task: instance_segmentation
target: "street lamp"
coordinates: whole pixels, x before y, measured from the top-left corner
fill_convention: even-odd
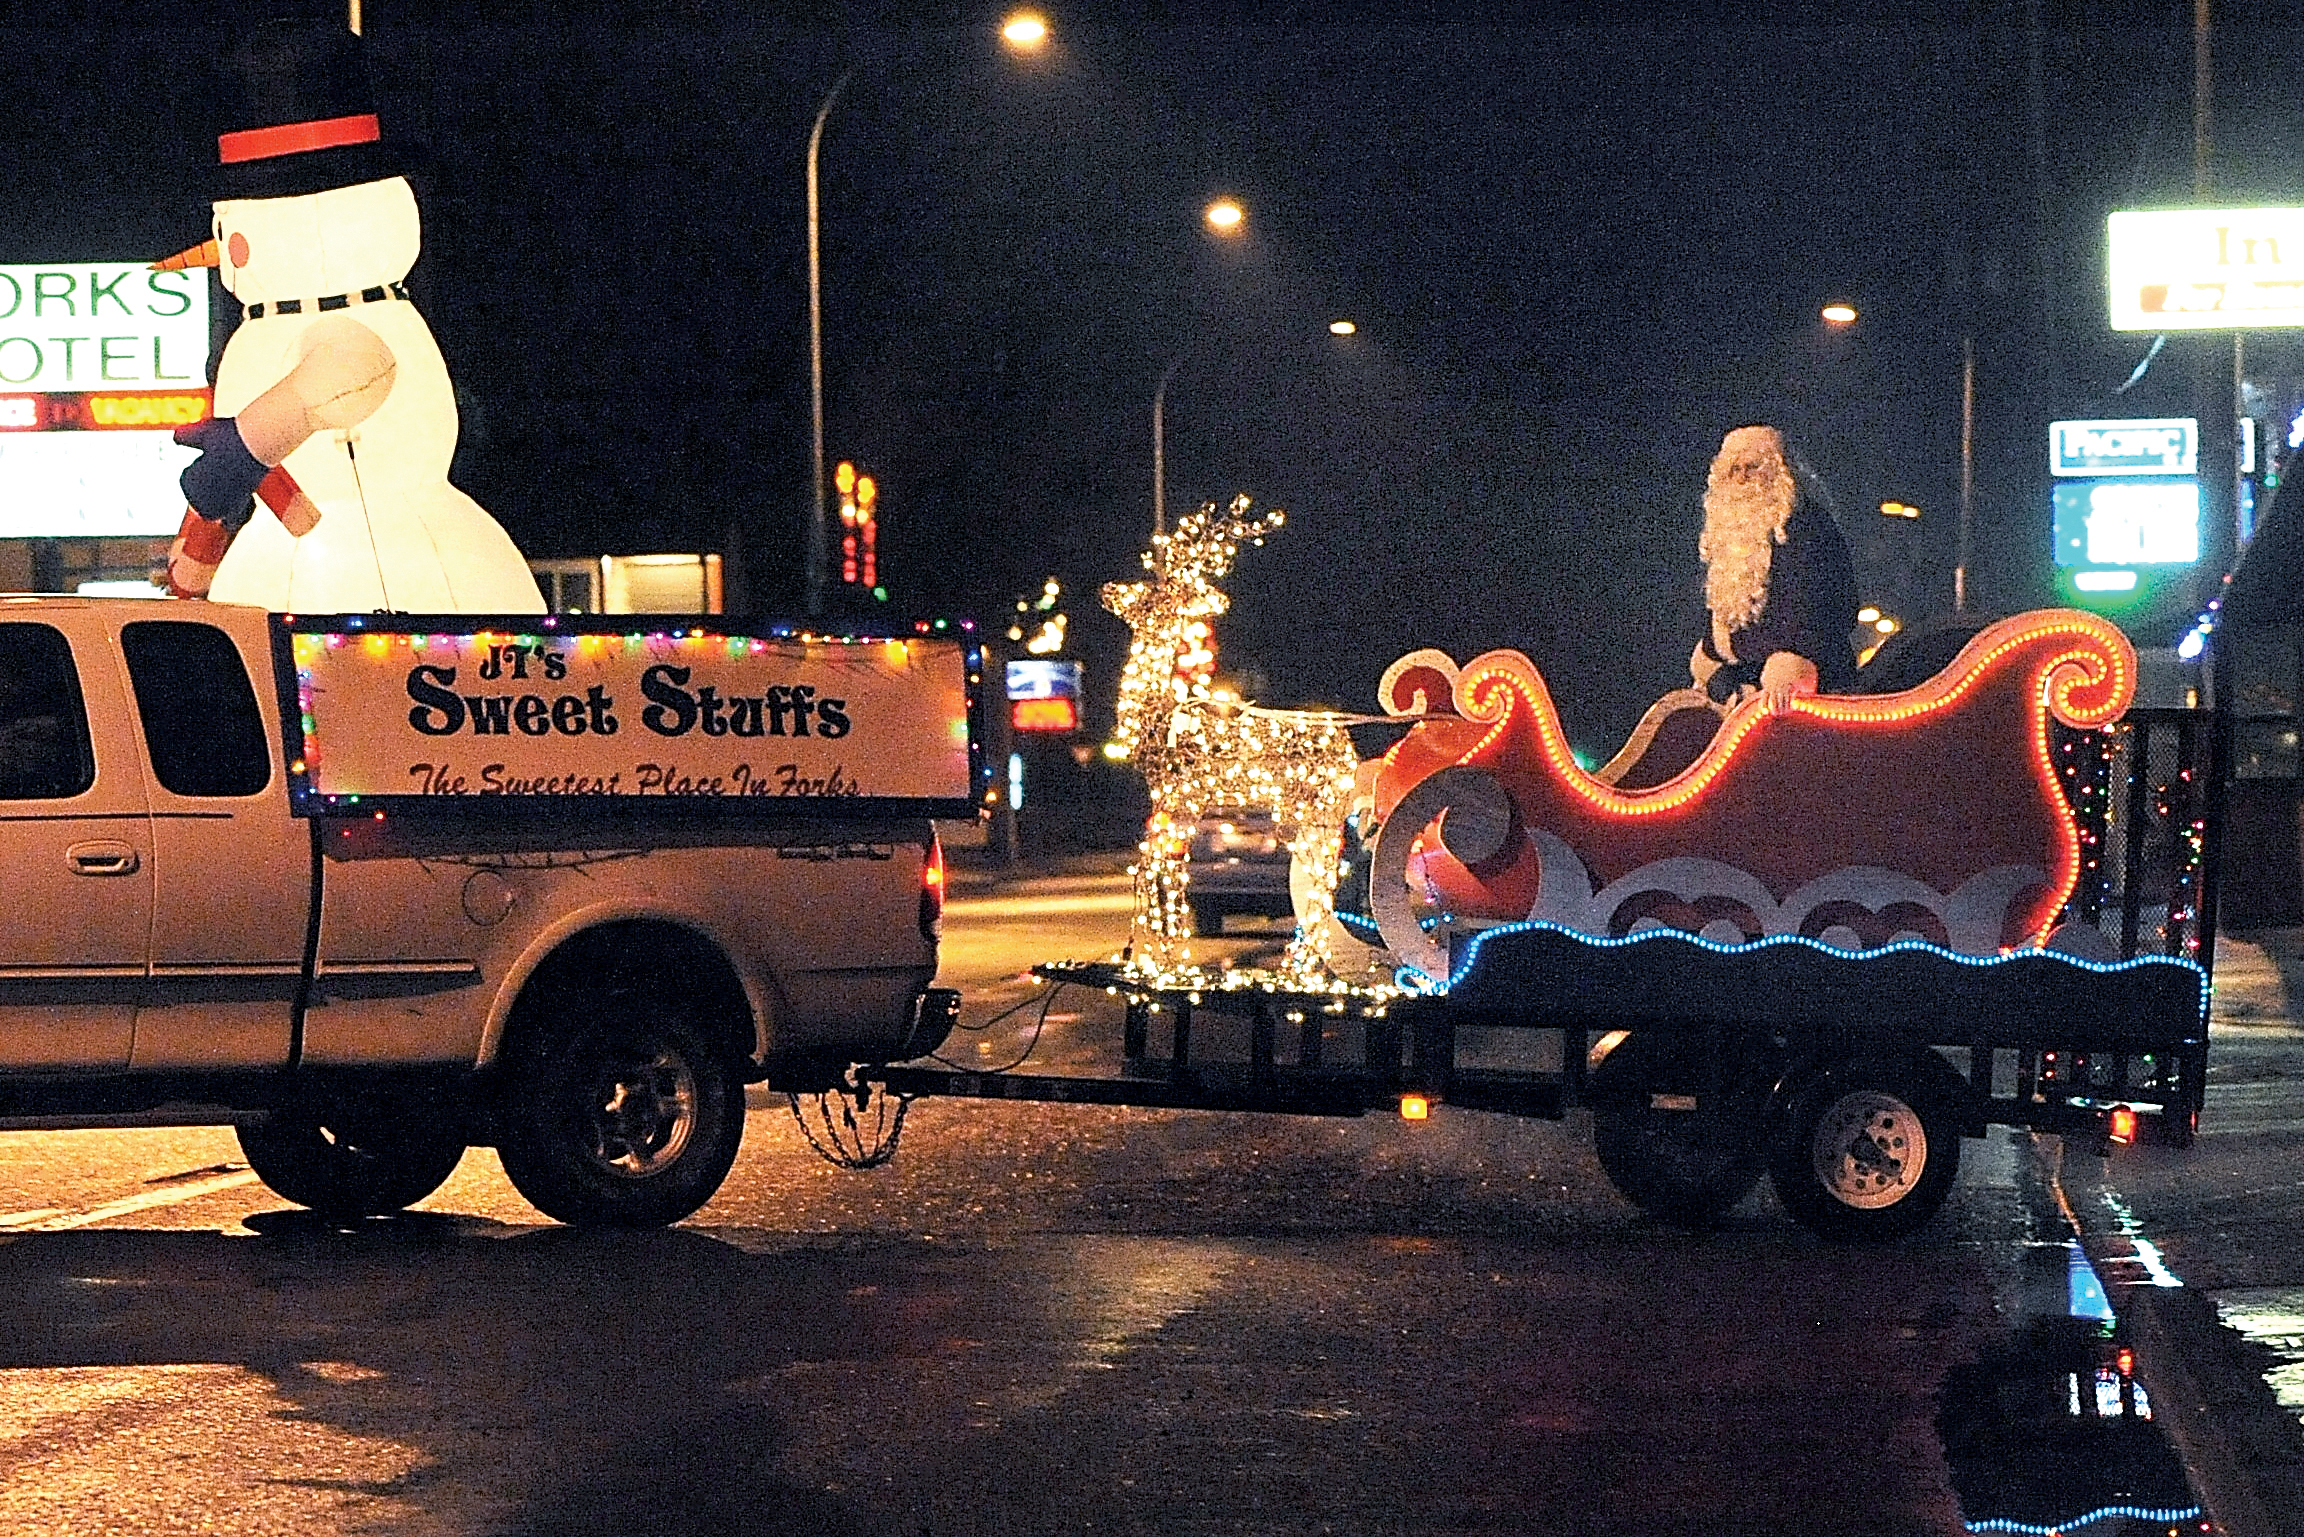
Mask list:
[[[1152,412],[1153,484],[1153,534],[1157,536],[1166,533],[1164,427],[1165,401],[1169,385],[1185,357],[1179,355],[1168,363],[1161,373],[1153,399]],[[1332,336],[1343,338],[1357,336],[1358,325],[1348,318],[1328,322],[1327,329]]]
[[[1957,543],[1955,555],[1953,613],[1964,614],[1967,608],[1967,581],[1971,558],[1974,497],[1975,347],[1973,334],[1962,334],[1961,409]],[[1859,310],[1847,301],[1833,301],[1820,308],[1819,317],[1835,330],[1850,328],[1859,320]],[[1883,515],[1917,519],[1920,511],[1899,503],[1884,503],[1881,508]]]
[[[824,97],[814,117],[807,142],[805,168],[812,439],[812,504],[805,563],[806,613],[812,618],[821,616],[828,577],[830,541],[824,427],[820,187],[820,151],[826,123],[854,70],[843,71]],[[1017,53],[1033,53],[1045,47],[1051,34],[1044,16],[1021,10],[1005,18],[1000,34],[1004,44]]]
[[[1001,29],[1001,37],[1007,45],[1020,51],[1032,52],[1042,49],[1048,41],[1049,29],[1045,18],[1033,11],[1017,11],[1006,18]]]

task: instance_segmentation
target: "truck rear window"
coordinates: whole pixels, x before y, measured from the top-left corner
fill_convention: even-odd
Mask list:
[[[247,796],[261,792],[270,781],[270,759],[263,720],[237,647],[221,629],[194,621],[133,622],[123,628],[122,641],[154,775],[167,791],[182,796]]]
[[[84,706],[69,645],[58,631],[44,624],[0,623],[0,800],[57,799],[81,795],[94,784],[94,768]]]

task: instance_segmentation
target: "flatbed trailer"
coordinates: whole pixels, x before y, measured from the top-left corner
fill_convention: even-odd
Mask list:
[[[2205,1082],[2223,743],[2211,711],[2138,708],[2093,731],[2057,727],[2052,742],[2085,862],[2057,925],[2058,944],[1978,956],[1915,940],[1861,948],[1796,934],[1731,945],[1665,927],[1601,938],[1545,922],[1428,921],[1427,932],[1449,958],[1445,976],[1407,974],[1391,985],[1292,988],[1259,971],[1166,972],[1122,961],[1052,962],[1034,969],[1049,985],[1098,988],[1122,1000],[1121,1059],[1109,1074],[1031,1074],[883,1064],[857,1069],[857,1080],[898,1095],[1332,1116],[1423,1112],[1434,1104],[1553,1120],[1589,1111],[1599,1163],[1623,1196],[1663,1219],[1697,1227],[1716,1221],[1766,1174],[1793,1218],[1833,1239],[1880,1242],[1915,1230],[1938,1210],[1956,1178],[1960,1142],[1998,1123],[2077,1139],[2095,1151],[2138,1140],[2187,1146],[2197,1129]]]

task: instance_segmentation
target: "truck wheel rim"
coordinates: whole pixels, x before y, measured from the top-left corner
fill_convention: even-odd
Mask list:
[[[678,1161],[691,1138],[697,1115],[697,1077],[681,1054],[661,1049],[652,1055],[606,1064],[591,1101],[588,1150],[593,1159],[611,1172],[634,1179],[650,1177]]]
[[[1929,1150],[1926,1131],[1917,1112],[1909,1104],[1887,1093],[1866,1090],[1843,1094],[1828,1105],[1819,1118],[1811,1142],[1812,1165],[1819,1184],[1839,1205],[1862,1210],[1878,1210],[1896,1205],[1911,1194],[1926,1168]]]

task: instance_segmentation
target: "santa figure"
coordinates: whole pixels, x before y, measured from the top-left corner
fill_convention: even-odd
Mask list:
[[[459,424],[449,377],[435,340],[402,286],[421,245],[416,198],[394,151],[382,138],[357,37],[338,23],[287,19],[259,24],[244,36],[231,72],[239,93],[220,138],[213,238],[159,266],[214,265],[244,314],[225,347],[214,384],[215,417],[177,434],[202,452],[181,477],[190,508],[168,562],[171,591],[284,611],[540,613],[546,606],[525,560],[500,525],[447,479]]]
[[[1783,711],[1796,694],[1853,692],[1857,668],[1851,638],[1859,603],[1852,563],[1821,483],[1771,426],[1744,426],[1728,432],[1709,470],[1699,551],[1705,566],[1709,629],[1689,661],[1695,686],[1723,707],[1760,694],[1772,710]]]

